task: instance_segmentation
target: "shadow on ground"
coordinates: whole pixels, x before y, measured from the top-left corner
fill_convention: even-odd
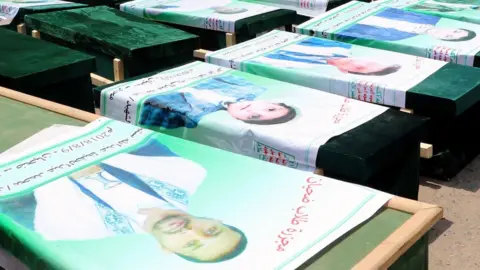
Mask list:
[[[480,175],[480,156],[478,156],[470,163],[457,175],[449,181],[444,181],[426,177],[422,177],[422,180],[420,184],[426,187],[439,190],[443,186],[458,189],[460,189],[474,193],[480,190],[480,180],[478,176]]]

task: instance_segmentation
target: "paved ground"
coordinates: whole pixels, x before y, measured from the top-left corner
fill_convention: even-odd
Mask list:
[[[423,178],[420,189],[419,200],[430,203],[436,204],[444,207],[444,219],[437,223],[430,235],[430,249],[429,258],[431,270],[461,270],[480,269],[480,156],[470,164],[456,177],[448,182],[439,181],[432,179]]]

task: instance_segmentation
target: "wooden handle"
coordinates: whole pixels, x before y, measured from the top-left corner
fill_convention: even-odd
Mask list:
[[[232,46],[236,44],[236,35],[233,33],[226,33],[226,46],[228,47]]]
[[[429,159],[432,158],[433,154],[433,145],[425,143],[421,143],[420,146],[420,157],[425,159]]]
[[[115,82],[119,81],[124,80],[124,65],[122,60],[117,58],[116,57],[113,61],[114,77]]]
[[[27,35],[25,34],[27,34],[26,27],[24,23],[20,23],[22,24],[17,25],[17,32],[23,34]]]
[[[80,120],[87,122],[91,122],[101,117],[101,116],[67,106],[36,97],[6,88],[0,86],[0,95],[17,101],[51,111]]]
[[[200,59],[205,59],[207,53],[210,53],[210,51],[202,49],[197,49],[199,50],[194,50],[194,57]]]
[[[35,30],[33,30],[31,34],[32,36],[33,37],[37,39],[41,39],[41,36],[39,31]]]
[[[92,84],[96,86],[101,86],[110,84],[114,83],[114,82],[108,79],[93,73],[91,73],[90,76],[91,76]]]

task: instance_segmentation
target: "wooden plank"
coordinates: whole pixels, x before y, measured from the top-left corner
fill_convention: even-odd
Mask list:
[[[114,80],[115,82],[119,81],[124,80],[124,65],[122,60],[117,58],[116,57],[113,61],[114,76]]]
[[[408,220],[381,243],[361,261],[355,265],[352,269],[357,270],[387,269],[417,241],[430,230],[431,227],[443,217],[443,210],[441,207],[397,197],[393,197],[386,205],[387,207],[402,211],[408,212],[414,215]]]
[[[20,92],[5,88],[0,86],[0,96],[2,96],[25,103],[34,106],[45,109],[51,111],[80,120],[87,122],[91,122],[99,118],[101,116],[84,111],[74,108],[56,103],[47,100],[24,94]]]
[[[110,84],[114,83],[114,82],[108,79],[93,73],[90,73],[91,78],[92,82],[93,85],[97,86],[101,86]]]
[[[400,111],[411,114],[415,113],[414,112],[412,109],[402,108],[401,107]]]
[[[324,169],[318,168],[316,168],[314,172],[315,174],[319,175],[324,176]]]
[[[17,32],[25,35],[27,34],[26,27],[24,23],[17,25]]]
[[[35,30],[33,30],[31,34],[32,36],[33,37],[37,39],[41,39],[41,36],[39,31]]]
[[[228,47],[232,46],[236,44],[236,37],[234,33],[226,33],[226,46]]]
[[[425,159],[429,159],[432,158],[433,154],[433,145],[425,143],[421,143],[420,146],[420,157]]]
[[[195,58],[204,60],[206,56],[206,54],[210,52],[210,51],[202,49],[197,49],[199,50],[194,50],[194,56]]]

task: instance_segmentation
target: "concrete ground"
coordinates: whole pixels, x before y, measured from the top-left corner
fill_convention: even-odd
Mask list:
[[[451,181],[445,182],[427,178],[422,178],[422,182],[420,188],[419,200],[422,201],[442,206],[444,209],[444,219],[440,220],[433,229],[430,234],[430,239],[429,258],[431,270],[461,270],[480,269],[480,185],[480,155]]]

